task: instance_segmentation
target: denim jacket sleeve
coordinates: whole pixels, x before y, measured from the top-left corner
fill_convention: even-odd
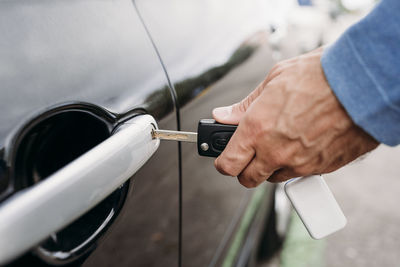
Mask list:
[[[354,122],[381,143],[394,146],[400,143],[400,15],[400,0],[382,0],[370,14],[347,30],[335,43],[324,51],[321,62],[327,80],[331,88]]]

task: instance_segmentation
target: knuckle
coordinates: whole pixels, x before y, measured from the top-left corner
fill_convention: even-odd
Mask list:
[[[264,90],[267,84],[267,81],[269,80],[265,79],[256,89],[255,96],[255,98],[259,96]]]
[[[267,173],[263,170],[255,170],[255,177],[257,177],[257,179],[255,178],[251,178],[254,180],[256,180],[259,181],[257,180],[264,179],[262,178],[267,176]]]
[[[243,185],[248,188],[252,188],[257,186],[262,182],[268,177],[263,170],[256,170],[254,171],[248,172],[244,172],[242,173],[238,176],[239,182]]]
[[[255,176],[253,176],[258,178],[256,179],[254,178],[252,179],[257,181],[257,182],[265,180],[270,176],[270,172],[266,171],[268,170],[262,169],[256,169],[255,172]]]
[[[238,180],[240,184],[247,188],[253,188],[257,186],[258,185],[255,181],[249,180],[243,178],[239,178],[238,176]]]
[[[245,98],[239,103],[238,108],[240,112],[245,113],[247,110],[251,103],[251,99],[249,96]]]
[[[229,161],[227,162],[222,159],[217,159],[215,162],[215,167],[219,172],[223,174],[232,176],[236,176],[236,174],[233,168],[234,166],[229,163]]]

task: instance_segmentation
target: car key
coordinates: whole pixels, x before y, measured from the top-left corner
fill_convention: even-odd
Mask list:
[[[346,219],[337,202],[324,180],[322,176],[313,175],[306,177],[292,179],[285,184],[285,192],[295,210],[299,216],[310,235],[315,239],[320,239],[329,235],[343,228],[346,223]],[[203,119],[199,121],[197,132],[190,132],[163,130],[154,129],[152,135],[152,139],[170,140],[197,143],[198,154],[202,156],[213,157],[218,157],[225,148],[237,127],[236,125],[231,125],[221,124],[212,119]]]
[[[173,131],[168,130],[164,130],[154,129],[152,135],[153,139],[168,140],[197,143],[198,153],[201,156],[214,157],[218,157],[222,152],[225,148],[237,127],[236,125],[230,125],[217,123],[214,119],[203,119],[199,121],[197,133],[193,132]]]

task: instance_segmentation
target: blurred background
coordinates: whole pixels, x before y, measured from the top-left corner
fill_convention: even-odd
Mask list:
[[[288,266],[304,266],[311,267],[323,266],[330,267],[343,266],[362,267],[389,266],[399,266],[400,232],[398,225],[400,221],[400,215],[397,211],[397,203],[400,199],[398,191],[400,186],[399,171],[400,148],[380,145],[375,151],[333,173],[324,176],[347,218],[348,222],[345,228],[323,240],[312,240],[309,236],[297,215],[293,213],[288,234],[282,249],[273,259],[261,265],[265,267]],[[293,29],[301,25],[309,30],[310,35],[320,32],[322,37],[321,44],[328,44],[334,42],[347,28],[367,14],[377,2],[372,0],[312,1],[302,1],[282,1],[282,10],[288,14],[287,20],[277,22],[285,25],[284,27],[293,39],[294,33]],[[298,38],[294,38],[303,46],[305,51],[314,44],[307,43],[311,38],[302,32]]]

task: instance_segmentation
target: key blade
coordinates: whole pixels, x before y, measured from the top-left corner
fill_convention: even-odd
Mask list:
[[[170,130],[158,130],[158,129],[152,131],[152,138],[154,139],[167,140],[179,141],[197,143],[197,133],[193,132],[174,131]]]

